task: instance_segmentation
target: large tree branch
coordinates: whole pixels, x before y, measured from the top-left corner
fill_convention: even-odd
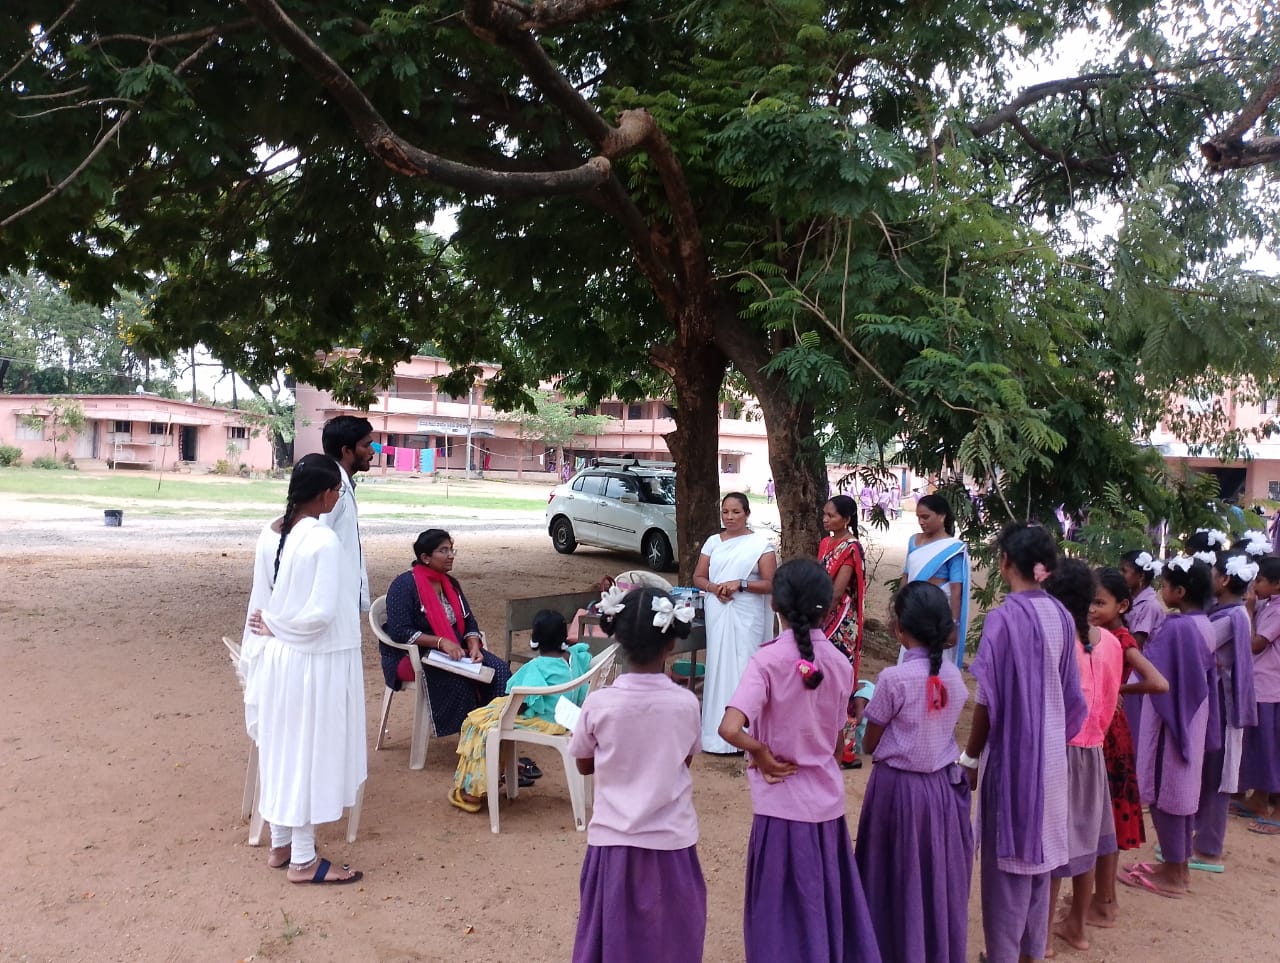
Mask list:
[[[254,15],[265,31],[284,47],[329,93],[346,114],[367,150],[391,170],[404,176],[428,179],[465,193],[506,196],[557,195],[577,193],[597,187],[610,177],[610,163],[603,157],[593,157],[577,168],[543,173],[501,172],[454,162],[430,153],[406,141],[394,131],[348,74],[286,14],[274,0],[242,0],[243,5]]]
[[[1066,93],[1095,90],[1107,86],[1129,75],[1118,73],[1092,73],[1075,77],[1040,83],[1025,89],[1010,102],[981,120],[965,124],[966,129],[975,137],[985,137],[1006,124],[1011,124],[1025,108]]]
[[[528,5],[514,0],[500,0],[501,4],[519,17],[521,29],[539,32],[544,32],[588,19],[602,10],[619,5],[627,0],[536,0]]]
[[[1280,66],[1276,66],[1263,86],[1245,106],[1234,122],[1223,131],[1201,144],[1201,150],[1211,172],[1218,172],[1280,162],[1280,136],[1257,136],[1247,143],[1243,138],[1262,117],[1271,104],[1280,96]]]

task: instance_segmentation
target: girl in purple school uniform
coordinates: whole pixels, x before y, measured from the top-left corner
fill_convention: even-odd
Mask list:
[[[1159,595],[1152,586],[1153,580],[1161,575],[1162,563],[1148,551],[1130,551],[1122,556],[1118,567],[1129,586],[1131,595],[1130,609],[1125,618],[1125,624],[1141,652],[1146,640],[1162,625],[1167,613]],[[1128,693],[1123,697],[1122,704],[1134,743],[1138,742],[1142,703],[1142,694]],[[1126,680],[1131,683],[1138,680],[1131,672]]]
[[[596,776],[593,811],[587,834],[588,846],[580,880],[580,912],[573,954],[573,963],[646,963],[655,959],[674,963],[698,963],[702,960],[706,921],[706,888],[696,850],[698,831],[689,766],[701,744],[701,712],[696,696],[667,677],[663,666],[677,639],[688,636],[694,608],[687,602],[676,606],[668,593],[644,586],[625,593],[612,587],[600,601],[601,627],[618,640],[627,656],[628,668],[615,682],[587,696],[568,748],[582,774]]]
[[[978,681],[975,710],[967,748],[959,760],[979,787],[978,817],[983,921],[987,963],[1010,963],[1043,959],[1047,948],[1050,872],[1069,861],[1067,741],[1079,733],[1088,712],[1078,679],[1073,621],[1064,607],[1041,588],[1058,561],[1052,536],[1042,527],[1016,522],[1008,524],[998,538],[999,572],[1011,589],[1002,603],[988,614],[972,673]]]
[[[1212,593],[1211,570],[1206,560],[1180,555],[1164,565],[1161,594],[1165,605],[1175,610],[1148,641],[1143,653],[1170,684],[1167,694],[1144,696],[1137,748],[1139,787],[1160,843],[1162,862],[1129,864],[1117,878],[1126,885],[1176,899],[1188,891],[1194,817],[1199,805],[1202,771],[1211,706],[1209,701],[1216,687],[1213,652],[1214,632],[1203,610]]]
[[[920,581],[908,583],[893,597],[893,634],[907,650],[902,664],[883,669],[864,715],[867,727],[862,743],[875,762],[867,787],[857,833],[856,858],[881,953],[886,960],[927,960],[933,963],[965,963],[968,907],[973,856],[969,784],[956,760],[959,752],[953,732],[968,696],[961,671],[942,655],[953,628],[950,600],[938,586]]]
[[[1253,616],[1252,645],[1257,725],[1245,730],[1239,786],[1241,792],[1251,791],[1251,795],[1243,802],[1244,814],[1259,817],[1250,830],[1268,835],[1280,835],[1280,821],[1273,818],[1272,804],[1280,802],[1280,557],[1268,557],[1258,560],[1259,570],[1247,603]]]
[[[746,959],[749,963],[877,963],[881,958],[845,822],[845,785],[835,756],[846,721],[854,674],[849,662],[818,628],[832,598],[832,581],[822,567],[809,559],[794,559],[777,568],[771,601],[782,622],[783,633],[754,653],[719,727],[719,737],[749,754],[748,780],[755,814],[748,848],[744,924]]]
[[[1218,687],[1212,704],[1221,708],[1209,721],[1214,730],[1208,736],[1202,771],[1200,800],[1194,826],[1193,851],[1189,868],[1217,873],[1224,870],[1223,858],[1231,795],[1237,792],[1244,733],[1258,722],[1251,648],[1252,628],[1244,597],[1258,572],[1258,565],[1244,552],[1218,551],[1213,570],[1214,607],[1208,616],[1214,631],[1214,656]]]

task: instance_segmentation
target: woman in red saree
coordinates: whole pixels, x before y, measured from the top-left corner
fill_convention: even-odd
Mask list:
[[[858,539],[857,516],[859,504],[847,495],[835,495],[825,503],[823,510],[823,526],[830,534],[820,542],[818,559],[833,581],[833,598],[831,606],[821,623],[821,629],[831,642],[847,657],[854,669],[854,690],[857,690],[861,651],[866,581],[863,550]],[[855,709],[851,692],[849,704],[849,721],[844,736],[845,746],[841,754],[842,765],[857,769],[861,764],[853,750],[854,741]]]

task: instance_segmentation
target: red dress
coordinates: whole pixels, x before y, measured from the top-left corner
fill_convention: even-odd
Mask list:
[[[1106,734],[1103,746],[1114,818],[1118,850],[1140,849],[1146,838],[1136,771],[1135,750],[1131,733],[1124,711],[1117,711]],[[1136,641],[1127,629],[1122,626],[1112,630],[1122,645],[1122,652],[1132,647],[1138,648]]]

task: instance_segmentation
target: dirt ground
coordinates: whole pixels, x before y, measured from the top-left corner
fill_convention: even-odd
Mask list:
[[[463,814],[445,802],[457,738],[432,740],[425,771],[407,769],[411,707],[403,696],[392,706],[390,747],[371,756],[358,842],[345,843],[345,822],[320,828],[321,852],[366,871],[361,885],[343,888],[296,886],[265,866],[266,850],[249,848],[239,809],[247,749],[238,684],[218,637],[238,634],[247,597],[258,522],[153,518],[128,512],[123,529],[103,529],[100,513],[0,496],[0,615],[4,654],[0,685],[0,851],[5,869],[0,889],[0,961],[136,961],[337,960],[560,961],[570,957],[585,836],[574,832],[563,777],[551,755],[538,754],[546,778],[504,806],[501,835],[490,834],[486,817]],[[1058,952],[1063,961],[1188,961],[1270,959],[1280,936],[1277,895],[1280,840],[1249,834],[1233,819],[1225,876],[1195,875],[1193,897],[1177,902],[1122,889],[1123,928],[1092,932],[1093,950]],[[602,574],[633,567],[635,560],[584,548],[571,557],[554,554],[536,516],[473,512],[447,522],[458,538],[457,574],[491,637],[501,637],[506,599],[587,588]],[[700,854],[710,892],[706,960],[741,960],[741,900],[751,808],[740,762],[701,757],[694,762],[695,802],[701,822]],[[370,518],[362,522],[368,567],[375,595],[409,564],[416,525]],[[375,649],[366,626],[365,667],[370,746],[383,690]],[[912,524],[903,520],[886,535],[877,579],[895,575]],[[854,829],[870,767],[847,774],[850,829]],[[969,944],[975,960],[982,941],[975,872]],[[883,591],[871,601],[873,615],[885,609]]]

